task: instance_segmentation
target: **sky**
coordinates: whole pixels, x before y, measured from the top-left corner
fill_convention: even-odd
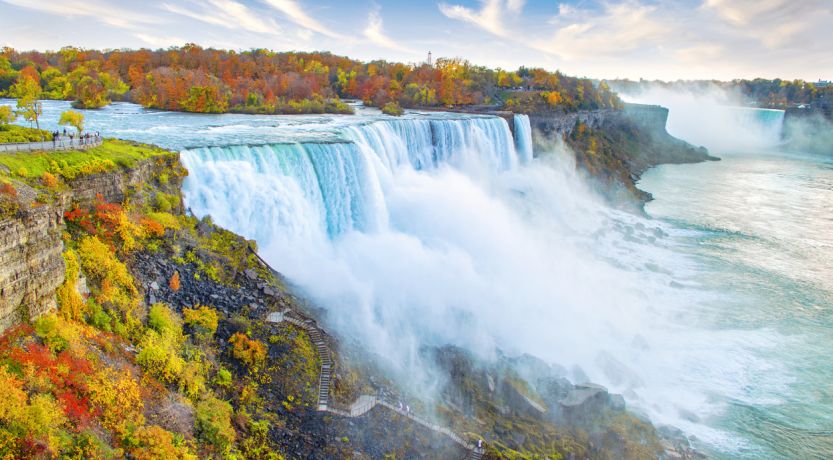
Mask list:
[[[281,51],[328,51],[362,60],[383,59],[407,62],[423,62],[430,50],[434,57],[462,57],[476,64],[509,69],[525,66],[560,70],[568,74],[597,78],[696,79],[771,78],[833,80],[833,0],[354,0],[0,0],[0,45],[23,50],[55,50],[67,45],[97,49],[132,48],[165,48],[193,42],[206,47],[240,50],[266,48]]]

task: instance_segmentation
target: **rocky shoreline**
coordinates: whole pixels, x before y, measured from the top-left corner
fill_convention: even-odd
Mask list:
[[[532,131],[534,149],[537,156],[546,155],[558,150],[558,144],[566,144],[574,154],[577,168],[598,185],[601,192],[613,205],[642,213],[644,204],[652,199],[650,194],[637,188],[636,184],[643,173],[652,167],[663,164],[680,164],[719,160],[702,147],[694,146],[670,135],[666,129],[669,110],[661,106],[628,103],[621,109],[584,110],[571,112],[555,111],[528,114]],[[497,110],[493,107],[444,108],[450,112],[497,116],[505,119],[514,135],[514,112]]]

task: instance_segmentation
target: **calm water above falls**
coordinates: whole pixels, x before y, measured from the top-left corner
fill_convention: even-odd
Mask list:
[[[631,408],[646,412],[655,422],[672,424],[699,438],[702,446],[717,458],[826,458],[833,449],[833,364],[833,302],[830,204],[833,200],[833,164],[823,159],[777,153],[737,154],[718,152],[724,161],[649,170],[640,184],[657,198],[646,209],[655,219],[645,220],[605,208],[562,164],[529,160],[526,135],[513,143],[502,120],[448,114],[412,114],[395,122],[370,110],[359,116],[296,116],[196,115],[150,111],[128,104],[116,104],[101,111],[86,111],[89,129],[183,151],[183,160],[191,173],[185,185],[186,201],[199,214],[211,214],[218,223],[258,241],[265,256],[329,311],[328,323],[401,366],[408,379],[420,385],[431,380],[419,372],[419,345],[451,343],[468,347],[488,358],[495,347],[518,353],[527,352],[566,367],[572,380],[586,376],[624,394]],[[771,112],[759,119],[744,111],[735,118],[753,138],[770,145],[778,120]],[[46,128],[69,103],[45,102]],[[683,117],[676,128],[691,126]],[[701,130],[692,140],[708,139]]]

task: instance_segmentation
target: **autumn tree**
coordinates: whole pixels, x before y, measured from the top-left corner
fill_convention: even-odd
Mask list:
[[[13,67],[9,59],[5,56],[0,55],[0,95],[4,95],[16,81],[19,74]]]
[[[181,283],[180,278],[180,276],[178,272],[174,272],[169,281],[169,287],[172,291],[177,292],[180,288]]]
[[[42,93],[42,89],[39,83],[32,78],[25,76],[21,76],[18,81],[10,90],[11,95],[17,99],[18,114],[22,115],[27,121],[35,123],[39,130],[39,118],[42,114],[42,105],[39,100]]]
[[[4,125],[13,122],[16,118],[16,114],[10,106],[4,105],[0,105],[0,125]]]
[[[256,369],[266,360],[266,349],[264,344],[258,340],[248,338],[245,333],[238,332],[230,337],[229,342],[232,346],[231,352],[234,357],[244,363],[251,369]]]
[[[322,52],[277,52],[261,49],[239,52],[203,48],[194,44],[162,50],[112,50],[103,52],[67,47],[57,52],[18,52],[8,49],[0,53],[0,94],[23,77],[39,82],[47,99],[74,99],[74,107],[99,108],[130,90],[130,100],[149,108],[206,113],[237,111],[249,113],[288,113],[351,112],[338,98],[347,97],[362,99],[368,104],[381,108],[390,103],[397,103],[404,107],[471,104],[518,101],[514,96],[504,94],[522,86],[527,91],[558,93],[561,99],[556,105],[567,110],[601,107],[621,107],[621,102],[614,93],[588,80],[571,77],[539,68],[520,68],[516,71],[484,68],[460,59],[438,59],[433,66],[425,64],[417,66],[380,60],[366,63]],[[821,92],[808,83],[776,80],[766,83],[754,83],[750,88],[763,99],[779,104],[786,100],[800,100],[822,97]],[[546,107],[548,96],[536,98],[542,107]]]
[[[216,310],[207,306],[195,305],[194,308],[184,308],[183,313],[184,323],[190,327],[196,337],[200,339],[208,339],[216,332],[219,322],[219,317]]]
[[[71,110],[67,110],[62,113],[59,121],[59,125],[66,125],[70,126],[75,127],[79,135],[83,132],[84,126],[84,115],[77,111]]]

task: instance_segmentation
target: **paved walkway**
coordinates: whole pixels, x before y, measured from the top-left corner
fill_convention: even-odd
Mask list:
[[[377,406],[381,406],[404,416],[428,429],[445,436],[463,448],[467,450],[466,460],[479,460],[486,450],[466,441],[447,427],[442,426],[416,415],[400,405],[373,395],[361,395],[348,407],[342,408],[336,407],[330,400],[330,389],[334,365],[329,347],[326,340],[326,332],[318,326],[314,320],[306,318],[290,309],[269,314],[267,318],[267,322],[278,323],[287,322],[305,330],[316,347],[322,362],[319,381],[317,410],[345,417],[354,418],[362,416]],[[276,274],[274,269],[254,251],[252,251],[264,266]]]
[[[273,323],[287,322],[305,330],[317,348],[322,361],[322,366],[319,379],[318,410],[345,417],[354,418],[362,416],[377,406],[382,406],[407,418],[434,432],[445,436],[468,451],[466,459],[479,460],[482,456],[485,450],[467,441],[447,427],[436,424],[415,414],[391,401],[371,395],[361,395],[349,407],[341,408],[336,407],[329,399],[329,395],[333,370],[333,363],[330,352],[325,340],[324,333],[312,319],[303,319],[288,309],[281,312],[271,313],[266,320]]]
[[[79,139],[70,140],[69,137],[62,137],[55,141],[34,142],[26,143],[0,143],[0,152],[4,153],[13,152],[38,151],[82,150],[101,145],[103,139],[99,138],[91,138],[84,144],[80,143]]]

